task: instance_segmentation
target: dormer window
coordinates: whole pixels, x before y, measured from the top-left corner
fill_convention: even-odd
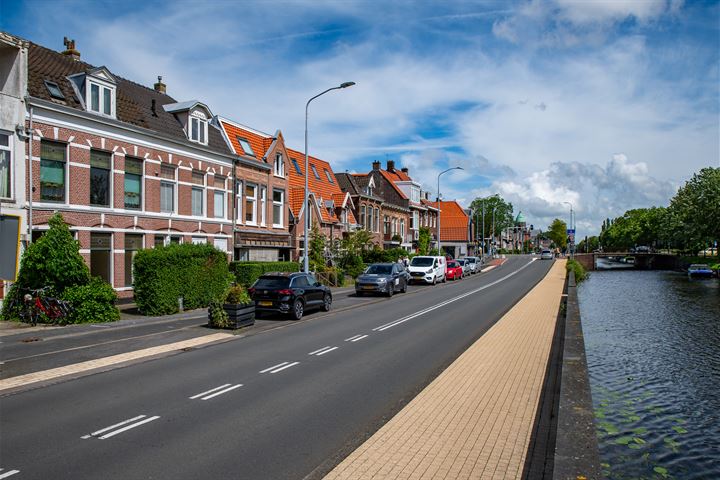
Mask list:
[[[60,88],[57,83],[48,80],[44,80],[45,85],[52,98],[62,100],[66,100]]]
[[[98,114],[111,117],[116,117],[116,83],[115,79],[105,67],[101,67],[88,71],[85,75],[84,93],[86,110]]]
[[[284,177],[285,173],[284,172],[284,163],[282,154],[278,153],[275,157],[274,166],[274,174],[275,176]]]
[[[189,115],[188,136],[191,141],[200,143],[206,145],[207,143],[207,132],[208,124],[207,120],[202,112],[195,110]]]

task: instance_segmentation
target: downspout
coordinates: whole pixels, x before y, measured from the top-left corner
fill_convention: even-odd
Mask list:
[[[234,158],[232,169],[232,190],[233,194],[231,211],[232,219],[231,245],[232,251],[232,255],[233,261],[237,261],[236,255],[235,240],[235,236],[237,220],[237,216],[236,213],[238,198],[236,174],[236,161]]]
[[[30,104],[29,111],[29,139],[28,137],[29,147],[28,155],[29,161],[29,182],[27,182],[29,187],[29,196],[28,225],[28,234],[27,243],[29,246],[32,242],[33,214],[33,192],[34,188],[33,183],[33,108]],[[26,101],[29,105],[29,100],[27,96]]]

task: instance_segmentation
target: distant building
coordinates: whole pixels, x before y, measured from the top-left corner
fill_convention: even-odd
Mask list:
[[[440,245],[444,251],[456,258],[468,255],[471,248],[473,248],[470,225],[471,227],[470,217],[465,211],[455,200],[451,201],[439,201],[440,219]],[[437,208],[437,201],[430,204]]]

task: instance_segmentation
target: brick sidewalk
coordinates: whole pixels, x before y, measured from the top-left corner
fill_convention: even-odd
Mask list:
[[[324,478],[331,479],[512,479],[521,478],[543,383],[565,279],[565,260],[557,260],[546,277],[475,343],[400,412]]]

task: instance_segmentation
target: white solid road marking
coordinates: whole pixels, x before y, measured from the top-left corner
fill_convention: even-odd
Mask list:
[[[121,426],[126,425],[125,427],[116,430],[96,438],[105,439],[136,427],[160,418],[159,416],[148,417],[145,415],[140,415],[135,417],[134,417],[94,432],[89,435],[82,436],[81,438],[84,439],[95,437],[100,434],[114,429]]]
[[[231,386],[223,390],[218,391],[214,393],[201,398],[201,400],[207,400],[220,395],[231,391],[241,387],[244,386],[241,384],[237,384],[233,386]]]
[[[330,346],[326,346],[322,348],[309,353],[308,355],[314,355],[318,354],[323,351],[331,348]]]
[[[321,352],[316,354],[316,356],[320,356],[335,350],[339,348],[340,347],[333,347],[328,349],[327,349]]]
[[[263,370],[258,373],[266,373],[271,371],[277,368],[288,364],[290,362],[283,362],[281,363]]]
[[[299,364],[301,362],[293,362],[281,367],[274,370],[271,370],[270,373],[274,373],[273,374],[281,371]]]
[[[518,269],[495,281],[466,293],[450,299],[433,306],[380,326],[373,329],[373,331],[383,331],[435,310],[454,302],[474,294],[497,284],[513,276],[528,266],[537,259],[533,257],[529,262]]]
[[[358,336],[358,337],[351,340],[349,341],[353,342],[356,342],[363,339],[368,337],[370,335],[360,335],[362,336]]]
[[[0,479],[3,479],[11,476],[15,474],[21,472],[18,470],[11,470],[4,473],[1,473],[3,469],[1,467],[0,469]]]

